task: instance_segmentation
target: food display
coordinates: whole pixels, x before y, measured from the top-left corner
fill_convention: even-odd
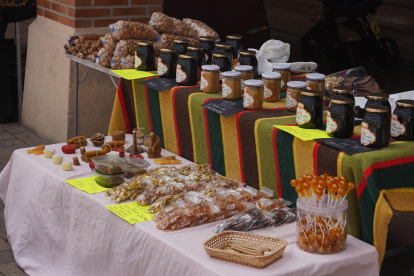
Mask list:
[[[286,64],[280,63],[278,64],[273,64],[272,69],[273,67],[273,72],[277,72],[281,74],[281,92],[285,92],[289,90],[288,84],[291,80],[291,73],[290,69],[291,65],[290,64]],[[305,82],[305,86],[306,88],[306,84]]]
[[[205,52],[206,60],[206,64],[210,65],[212,60],[212,54],[215,48],[214,39],[213,37],[204,36],[199,38],[199,45],[203,47]]]
[[[98,55],[99,50],[103,45],[99,35],[83,35],[79,36],[68,36],[68,43],[64,45],[65,52],[72,55],[77,56],[83,59],[90,59],[93,63]]]
[[[52,158],[55,152],[55,149],[50,149],[46,148],[42,151],[44,152],[44,157],[47,158]]]
[[[111,142],[106,142],[105,144],[101,145],[101,148],[107,151],[107,152],[112,150],[115,149],[124,149],[125,141],[113,141]]]
[[[170,17],[160,12],[154,12],[148,24],[155,30],[159,33],[162,34],[166,33],[195,38],[198,38],[198,31],[193,28],[192,26],[187,23],[172,17]]]
[[[236,66],[237,60],[238,55],[239,57],[239,51],[243,49],[242,40],[242,35],[236,34],[231,34],[233,35],[228,35],[226,36],[227,40],[227,44],[228,43],[232,45],[233,57],[233,66]]]
[[[353,136],[354,128],[355,115],[353,107],[354,102],[348,98],[341,98],[335,97],[330,101],[330,105],[327,114],[326,131],[329,136],[337,138],[349,138]]]
[[[150,135],[151,143],[147,150],[148,158],[152,159],[157,158],[161,158],[161,153],[162,149],[161,140],[159,136],[152,132]]]
[[[162,48],[161,47],[159,56],[157,59],[157,73],[159,77],[166,78],[171,78],[175,77],[176,73],[176,69],[178,57],[177,54],[176,49],[172,48]]]
[[[262,74],[262,79],[265,84],[264,89],[264,101],[267,102],[275,102],[280,101],[280,93],[281,81],[281,77],[280,73],[274,72],[266,72]]]
[[[90,140],[94,146],[102,146],[104,144],[105,140],[105,135],[100,133],[97,133],[93,135],[90,139]]]
[[[396,103],[396,107],[393,112],[392,116],[391,129],[391,135],[394,139],[404,141],[410,141],[414,140],[414,100],[397,100]]]
[[[299,127],[303,128],[318,129],[322,127],[323,119],[323,104],[321,95],[321,91],[310,90],[306,90],[301,92],[301,96],[297,107],[296,118],[296,122]]]
[[[73,168],[73,163],[71,162],[62,162],[61,165],[63,171],[71,171]]]
[[[52,163],[55,164],[61,164],[63,161],[63,156],[61,155],[56,154],[52,156]]]
[[[254,75],[253,66],[247,65],[237,65],[239,66],[235,66],[234,70],[241,73],[241,77],[242,81],[241,84],[241,89],[243,90],[245,85],[245,81],[250,79],[254,79]]]
[[[179,55],[179,59],[177,64],[176,75],[176,82],[181,85],[186,86],[188,86],[197,85],[198,77],[198,65],[196,56],[192,55],[187,55],[181,54],[183,55]]]
[[[27,154],[39,155],[44,153],[45,146],[43,143],[42,145],[38,145],[36,148],[29,150],[27,150]]]
[[[121,20],[110,25],[111,30],[111,34],[114,39],[119,41],[122,39],[133,39],[146,40],[156,42],[159,36],[159,33],[149,25],[143,23],[126,21]]]
[[[325,89],[328,90],[329,90],[338,85],[345,79],[341,77],[326,77],[325,80]]]
[[[162,165],[175,165],[183,163],[180,161],[182,160],[178,160],[177,161],[176,156],[170,156],[162,158],[157,158],[153,159],[153,161],[155,164]]]
[[[346,177],[332,177],[326,174],[320,176],[304,175],[298,179],[291,180],[291,184],[297,192],[299,197],[297,201],[297,244],[299,248],[310,253],[325,254],[336,253],[345,250],[346,246],[347,230],[347,215],[348,203],[345,198],[350,191],[355,189],[355,184],[351,182],[349,184]]]
[[[98,173],[106,175],[115,175],[124,174],[124,167],[128,162],[122,158],[114,156],[97,156],[99,157],[95,157],[91,160],[94,162],[95,166],[95,171]]]
[[[81,165],[78,159],[78,157],[73,157],[73,164],[74,166],[78,166]]]
[[[389,102],[389,95],[384,93],[372,93],[366,96],[367,100],[366,105],[365,103],[365,108],[370,105],[377,106],[384,106],[388,108],[388,113],[391,118],[391,106]]]
[[[389,145],[391,132],[391,122],[390,117],[388,114],[390,109],[388,107],[380,105],[367,105],[365,109],[363,120],[361,124],[361,139],[360,141],[362,145],[370,147],[385,147]]]
[[[200,21],[188,18],[184,18],[183,21],[193,28],[196,32],[197,30],[197,38],[204,37],[212,37],[216,40],[220,39],[218,33],[214,31],[214,30],[204,23]]]
[[[117,58],[125,57],[129,55],[134,55],[137,47],[138,43],[140,40],[136,39],[121,39],[116,45],[115,50],[113,53],[113,57],[119,57]]]
[[[112,141],[125,141],[125,131],[116,131],[111,134]]]
[[[81,149],[81,158],[83,161],[88,163],[91,162],[94,157],[103,156],[104,156],[109,152],[106,150],[100,150],[90,151],[86,152],[84,148],[82,151]]]
[[[263,106],[264,82],[260,80],[256,80],[252,79],[253,80],[246,80],[245,83],[244,92],[243,107],[249,110],[260,110],[264,107]]]
[[[236,100],[241,98],[242,88],[241,89],[242,85],[241,73],[236,71],[225,71],[227,72],[223,72],[222,87],[222,93],[223,99],[230,100]]]
[[[215,65],[204,65],[203,64],[201,73],[200,90],[204,93],[218,93],[220,88],[219,85],[220,71],[220,67]]]
[[[313,73],[311,73],[306,75],[307,90],[313,90],[323,92],[325,91],[325,77],[327,77],[323,74]]]
[[[101,48],[98,53],[97,60],[96,58],[96,63],[104,67],[110,68],[111,66],[111,62],[112,54],[108,53],[107,49]]]
[[[253,67],[253,78],[256,79],[258,78],[258,61],[256,57],[256,53],[255,51],[245,50],[240,50],[239,52],[239,56],[237,61],[236,66],[244,65],[248,65]]]
[[[287,110],[290,111],[296,112],[297,107],[299,100],[301,96],[301,92],[305,90],[306,86],[306,82],[296,81],[291,81],[287,83],[286,103]],[[282,86],[283,84],[283,74],[281,74],[282,76]],[[281,91],[283,91],[282,88]]]
[[[68,140],[67,139],[67,144],[70,145],[74,146],[75,148],[79,148],[81,146],[86,146],[87,144],[88,143],[86,138],[84,137],[86,136],[79,136],[72,138]]]
[[[125,171],[124,177],[128,179],[138,175],[144,174],[147,172],[147,168],[151,165],[148,162],[140,158],[135,157],[131,157],[130,156],[129,161],[124,167],[124,171]]]
[[[92,170],[92,171],[95,176],[95,182],[99,185],[106,188],[111,188],[115,186],[117,186],[123,183],[124,183],[124,174],[108,175],[97,172],[96,169]]]

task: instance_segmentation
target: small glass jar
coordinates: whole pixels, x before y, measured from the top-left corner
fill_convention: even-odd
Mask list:
[[[389,109],[388,107],[380,105],[369,105],[365,107],[364,117],[361,126],[361,144],[365,146],[376,148],[377,147],[385,147],[389,145],[391,127],[390,116],[388,115]]]
[[[391,118],[391,106],[389,102],[389,95],[384,93],[372,93],[366,96],[367,100],[365,107],[369,105],[375,105],[384,106],[389,108],[389,115]]]
[[[306,82],[296,81],[292,81],[287,83],[286,103],[287,110],[290,111],[296,112],[297,106],[298,103],[301,96],[301,92],[306,89]]]
[[[392,115],[391,128],[391,135],[394,139],[402,141],[414,141],[414,100],[397,100],[396,103],[396,107]]]
[[[301,97],[298,104],[296,115],[296,122],[299,127],[309,129],[318,129],[322,127],[323,119],[323,103],[321,97],[321,92],[314,90],[306,90],[301,92]]]
[[[291,73],[290,69],[291,65],[289,64],[281,63],[277,63],[272,65],[273,69],[273,72],[277,72],[281,74],[281,92],[286,92],[288,88],[287,87],[287,83],[290,82],[291,78]]]
[[[315,73],[311,73],[306,75],[307,83],[307,90],[314,90],[322,92],[326,91],[325,90],[325,77],[327,77],[323,74]]]
[[[349,138],[353,136],[354,128],[354,122],[355,118],[353,106],[354,102],[348,98],[340,98],[332,98],[329,108],[327,112],[326,132],[330,137],[339,138]]]
[[[206,60],[203,47],[198,45],[194,45],[192,46],[188,46],[187,49],[187,54],[190,55],[195,55],[197,58],[197,60],[200,70],[202,66],[205,65]]]
[[[137,145],[144,145],[145,129],[144,127],[138,127],[133,129],[136,133],[136,137]]]
[[[222,95],[223,99],[230,100],[236,100],[241,98],[241,74],[240,72],[232,71],[226,71],[228,72],[223,72],[222,89]]]
[[[241,89],[244,89],[244,83],[245,81],[250,79],[254,79],[253,77],[254,73],[253,71],[253,67],[249,65],[239,65],[234,68],[234,70],[241,73],[241,77],[242,81],[241,86],[242,84]]]
[[[212,64],[212,65],[216,65],[220,67],[220,81],[222,78],[222,73],[226,71],[231,71],[231,64],[229,60],[229,54],[225,53],[213,53]]]
[[[214,39],[213,37],[209,37],[205,36],[206,37],[200,37],[199,40],[199,45],[203,47],[204,49],[206,60],[206,64],[209,65],[211,64],[212,60],[212,54],[215,48]]]
[[[177,57],[176,49],[172,48],[161,48],[160,50],[160,54],[158,58],[158,62],[157,71],[159,77],[164,78],[174,78],[176,74],[176,68],[178,56]]]
[[[135,67],[137,70],[144,71],[153,71],[156,69],[155,62],[155,52],[153,46],[153,42],[147,41],[139,41],[137,45],[137,48],[135,54]]]
[[[187,48],[189,45],[189,40],[185,39],[174,39],[173,46],[177,51],[178,56],[187,52]]]
[[[259,110],[263,109],[263,104],[264,86],[264,82],[260,80],[250,79],[252,80],[246,80],[245,83],[244,92],[243,107],[249,110]]]
[[[228,43],[220,42],[216,42],[215,45],[214,53],[225,53],[229,54],[229,58],[228,56],[231,65],[232,67],[233,61],[233,54],[232,45]]]
[[[355,105],[355,98],[353,93],[354,91],[353,87],[349,86],[344,86],[338,85],[332,88],[333,95],[332,98],[348,98],[352,100],[352,107],[354,111]]]
[[[262,80],[263,80],[265,84],[264,91],[264,101],[267,102],[275,102],[280,101],[280,93],[281,77],[280,73],[274,72],[266,72],[262,74]]]
[[[232,65],[235,66],[236,66],[237,60],[239,55],[239,51],[243,49],[242,42],[242,35],[237,34],[233,34],[231,35],[227,35],[227,40],[226,42],[232,45],[233,57],[233,61]]]
[[[180,55],[179,58],[177,65],[176,74],[176,82],[181,85],[188,86],[197,85],[198,77],[198,66],[196,58],[196,56],[192,55]]]
[[[203,65],[201,75],[200,90],[205,93],[218,93],[219,91],[219,83],[220,71],[220,67],[216,65]]]
[[[239,52],[239,56],[237,61],[236,66],[245,65],[249,65],[253,67],[253,78],[256,79],[258,78],[258,61],[256,57],[256,52],[248,50],[240,50]]]

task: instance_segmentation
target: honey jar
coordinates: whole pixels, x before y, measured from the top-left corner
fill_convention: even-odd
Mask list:
[[[365,107],[366,106],[371,105],[375,105],[384,106],[388,108],[388,113],[390,117],[391,115],[391,106],[388,100],[389,100],[389,95],[384,93],[372,93],[366,96],[367,100]]]
[[[232,45],[233,57],[233,66],[236,66],[237,60],[239,53],[239,51],[243,49],[242,42],[242,35],[237,34],[233,34],[231,35],[227,35],[227,43],[231,44]]]
[[[204,49],[202,46],[196,45],[192,45],[194,46],[188,46],[187,49],[187,54],[190,55],[195,55],[197,58],[198,65],[200,69],[206,62],[206,58],[204,53]]]
[[[281,76],[279,73],[275,72],[266,72],[262,74],[262,80],[263,80],[265,84],[264,91],[264,101],[267,102],[275,102],[280,101],[280,92]]]
[[[197,85],[198,75],[198,66],[196,58],[196,56],[192,55],[180,55],[179,58],[177,65],[176,74],[176,82],[181,85],[188,86]]]
[[[298,126],[302,128],[313,129],[318,129],[322,126],[323,118],[323,103],[321,97],[321,92],[314,90],[306,90],[301,92],[301,96],[299,100],[296,112],[296,122]]]
[[[339,138],[349,138],[353,136],[354,126],[354,122],[355,118],[353,106],[354,102],[348,98],[342,98],[336,97],[331,100],[329,108],[327,112],[326,132],[330,137]]]
[[[214,53],[225,53],[229,54],[229,56],[228,58],[230,62],[230,63],[232,67],[233,61],[233,54],[232,45],[228,43],[220,42],[216,42],[215,45]]]
[[[200,90],[205,93],[218,93],[219,91],[219,83],[220,67],[216,65],[203,65],[201,75]]]
[[[246,80],[245,83],[244,92],[243,107],[249,110],[261,110],[263,107],[264,81],[252,79],[250,80]]]
[[[225,53],[213,53],[212,65],[216,65],[220,67],[220,81],[222,78],[222,73],[226,71],[231,71],[231,64],[229,60],[229,54]]]
[[[211,64],[212,58],[212,54],[215,48],[214,42],[214,38],[205,36],[206,37],[200,37],[199,40],[199,45],[203,47],[206,59],[206,64],[209,65]]]
[[[135,67],[137,70],[144,71],[153,71],[156,69],[155,62],[155,52],[153,46],[153,42],[147,41],[139,41],[137,45],[137,48],[135,54]]]
[[[158,58],[158,62],[157,71],[158,76],[162,78],[174,78],[176,74],[176,68],[178,56],[177,57],[176,49],[172,48],[161,48],[160,50],[160,54]]]
[[[389,145],[391,127],[390,116],[388,115],[389,109],[388,107],[380,105],[369,105],[365,107],[365,111],[363,120],[361,124],[361,144],[365,146],[372,147],[385,147]]]
[[[236,66],[243,65],[249,65],[253,67],[253,78],[256,79],[258,78],[258,61],[256,57],[256,53],[255,51],[245,50],[240,50],[239,52],[239,56],[237,61]]]
[[[306,75],[307,81],[307,89],[310,90],[314,90],[322,92],[326,91],[325,90],[325,74],[311,73]]]
[[[234,70],[241,73],[241,78],[242,80],[241,85],[241,89],[244,89],[244,83],[246,80],[253,79],[254,77],[253,67],[249,65],[239,65],[234,68]]]
[[[286,95],[286,106],[288,111],[291,111],[296,112],[296,110],[299,100],[301,96],[301,92],[306,89],[306,82],[296,81],[291,81],[287,83],[287,87],[288,87]]]
[[[291,78],[291,73],[290,69],[291,65],[290,64],[282,63],[277,63],[272,65],[273,71],[273,72],[277,72],[281,74],[281,92],[286,92],[288,88],[287,87],[287,83],[290,82]],[[306,84],[305,82],[305,86],[306,88]]]
[[[228,72],[223,72],[222,89],[222,93],[223,99],[230,100],[236,100],[241,98],[241,81],[242,83],[241,77],[241,73],[236,71],[226,71]]]
[[[352,86],[344,86],[338,85],[332,88],[333,95],[332,98],[348,98],[352,100],[352,107],[354,111],[355,105],[355,100],[354,93],[353,95],[354,90]]]
[[[175,39],[173,43],[173,49],[174,47],[177,51],[178,56],[187,52],[187,48],[189,45],[189,40],[185,39]]]
[[[404,141],[414,141],[414,100],[397,100],[396,103],[396,107],[392,115],[391,126],[391,135],[394,139]]]

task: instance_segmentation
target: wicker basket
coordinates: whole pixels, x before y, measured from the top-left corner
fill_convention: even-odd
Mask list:
[[[212,237],[203,244],[207,254],[208,254],[212,257],[257,268],[264,268],[282,258],[283,253],[287,245],[287,241],[282,239],[248,233],[235,231],[224,231]],[[229,244],[238,244],[258,248],[269,248],[272,253],[264,256],[256,256],[238,253],[229,252],[221,249],[227,246]]]

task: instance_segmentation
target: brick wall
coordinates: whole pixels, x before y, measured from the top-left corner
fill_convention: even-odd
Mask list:
[[[37,0],[37,14],[71,27],[76,28],[101,27],[108,27],[108,25],[119,20],[125,20],[146,23],[148,22],[153,12],[163,11],[163,0]]]

